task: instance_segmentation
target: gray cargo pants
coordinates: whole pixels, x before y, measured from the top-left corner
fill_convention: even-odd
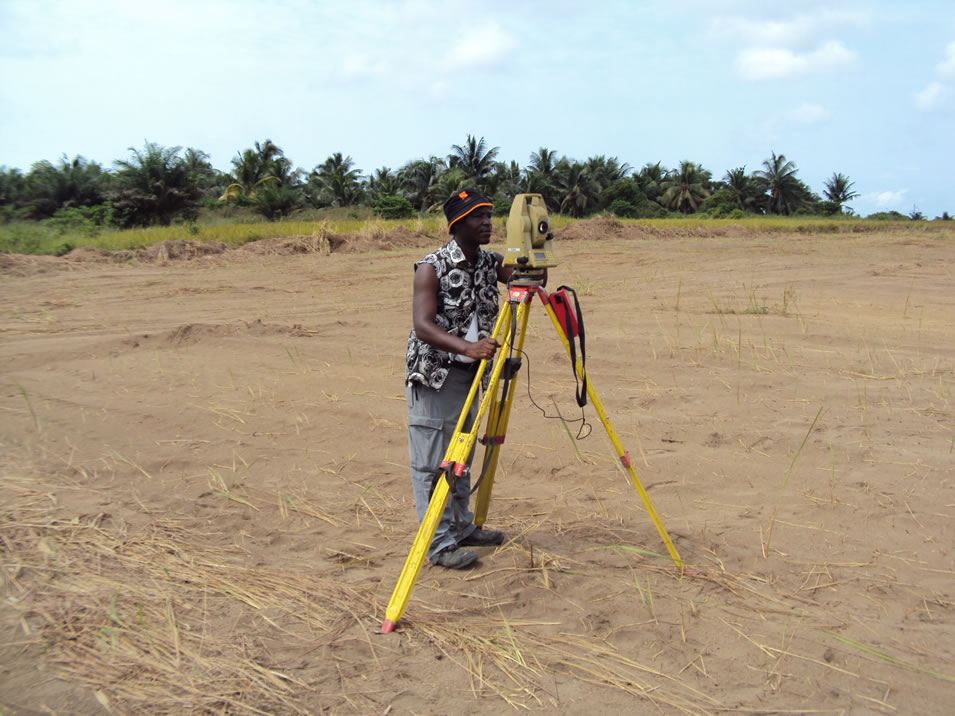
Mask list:
[[[429,504],[429,495],[434,474],[442,462],[473,380],[473,373],[451,368],[440,391],[417,384],[406,386],[408,413],[409,446],[412,484],[418,520],[420,525]],[[454,493],[447,503],[427,554],[431,561],[444,549],[457,546],[459,540],[469,536],[476,528],[473,523],[473,514],[468,508],[470,492],[470,473],[466,472],[465,477],[454,480]],[[479,402],[476,396],[463,428],[469,430],[476,415]],[[457,508],[460,533],[455,528],[453,503]],[[474,454],[473,448],[467,462],[469,467]]]

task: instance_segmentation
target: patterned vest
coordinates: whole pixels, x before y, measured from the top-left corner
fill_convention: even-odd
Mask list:
[[[434,268],[439,284],[435,322],[438,327],[457,337],[465,337],[475,312],[477,316],[478,340],[488,337],[492,334],[498,313],[497,260],[494,254],[479,248],[475,267],[470,264],[454,239],[415,264],[415,270],[422,263],[430,263]],[[448,373],[449,354],[420,340],[412,329],[408,342],[406,360],[406,385],[415,383],[438,389],[442,387]]]

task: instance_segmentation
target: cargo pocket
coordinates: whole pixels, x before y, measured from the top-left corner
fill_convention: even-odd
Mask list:
[[[432,472],[438,468],[443,458],[445,449],[443,442],[443,418],[415,415],[408,415],[410,464],[413,471]]]

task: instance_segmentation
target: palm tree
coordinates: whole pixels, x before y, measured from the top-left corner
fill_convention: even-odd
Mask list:
[[[521,182],[523,178],[523,173],[518,163],[513,160],[508,163],[502,162],[495,162],[494,169],[487,179],[485,187],[490,198],[502,201],[512,199],[516,194],[521,193]]]
[[[183,160],[188,170],[194,177],[204,195],[218,196],[222,187],[224,176],[211,166],[209,155],[203,151],[190,147],[184,151]]]
[[[432,186],[429,192],[429,205],[428,210],[433,211],[438,210],[449,197],[467,187],[470,182],[471,178],[467,176],[463,170],[456,168],[451,168],[442,174]]]
[[[555,151],[542,147],[538,151],[531,154],[528,168],[547,179],[552,178],[555,172],[558,159]]]
[[[529,160],[529,164],[525,171],[521,191],[525,193],[536,193],[541,194],[548,208],[552,211],[559,211],[561,198],[557,188],[557,169],[559,162],[556,151],[541,147],[538,151],[531,154]]]
[[[373,172],[373,173],[368,179],[366,187],[366,191],[369,201],[373,204],[381,198],[385,196],[402,196],[402,185],[401,178],[388,167],[381,167]]]
[[[488,148],[484,136],[478,140],[468,133],[465,145],[452,145],[452,151],[448,158],[449,167],[462,170],[467,178],[473,182],[480,189],[484,188],[486,178],[494,170],[494,161],[499,151],[498,147]]]
[[[21,201],[25,184],[25,179],[20,169],[16,168],[8,169],[5,165],[0,167],[0,207],[18,207]]]
[[[543,198],[549,210],[555,212],[559,211],[560,201],[556,184],[556,176],[549,178],[542,173],[533,170],[525,171],[519,186],[519,193],[533,193],[540,194]]]
[[[424,211],[431,205],[433,188],[436,183],[448,168],[444,160],[432,155],[428,160],[420,159],[411,161],[400,168],[398,174],[402,183],[403,189],[416,211]]]
[[[654,201],[658,201],[662,191],[662,184],[669,171],[663,167],[661,162],[654,163],[647,163],[635,176],[640,187],[649,200]]]
[[[219,198],[219,201],[232,201],[238,199],[254,199],[257,191],[269,183],[279,181],[272,173],[272,160],[282,155],[282,150],[275,146],[271,139],[266,139],[264,144],[255,143],[255,149],[245,149],[241,152],[237,152],[232,159],[232,182]]]
[[[309,187],[312,194],[313,203],[322,206],[350,206],[358,204],[362,198],[362,191],[360,170],[354,168],[354,162],[350,156],[344,156],[338,152],[329,156],[324,163],[315,167],[309,177]]]
[[[231,161],[233,168],[232,177],[233,181],[219,198],[220,202],[238,199],[254,200],[257,191],[272,183],[282,182],[283,178],[287,180],[291,178],[291,162],[285,158],[282,150],[268,138],[263,143],[255,142],[253,148],[248,148],[237,154]]]
[[[146,142],[142,151],[130,147],[131,156],[129,160],[117,160],[114,164],[116,170],[115,189],[112,193],[114,207],[127,224],[146,225],[153,223],[169,225],[175,216],[194,210],[200,191],[194,176],[179,154],[181,147],[164,147],[156,143]]]
[[[841,212],[842,206],[860,195],[859,193],[851,190],[854,185],[847,176],[834,172],[832,176],[824,182],[825,189],[824,193],[827,199],[838,204]]]
[[[755,205],[757,191],[754,185],[752,178],[747,175],[745,170],[745,166],[728,170],[722,180],[730,194],[731,194],[738,208],[745,211],[751,211]]]
[[[708,186],[711,174],[700,165],[690,161],[683,160],[678,169],[672,170],[663,181],[661,187],[663,191],[659,199],[659,203],[669,210],[685,213],[693,213],[698,209],[700,204],[710,193]]]
[[[102,203],[105,197],[105,186],[107,178],[100,165],[94,162],[88,162],[84,157],[77,155],[71,160],[64,154],[56,165],[46,160],[35,163],[25,179],[25,191],[31,215],[35,218],[44,218],[52,216],[58,209],[68,207],[91,206]]]
[[[578,162],[563,159],[558,163],[556,184],[560,198],[559,211],[575,217],[581,217],[597,206],[599,198],[600,188],[598,184],[591,175],[586,165]]]
[[[796,176],[797,171],[796,166],[792,161],[787,161],[784,154],[777,155],[772,151],[771,158],[762,162],[763,169],[754,171],[753,176],[765,185],[767,212],[787,215],[792,213],[798,207],[801,198],[800,183]]]
[[[592,157],[587,160],[586,165],[591,176],[597,183],[601,190],[605,189],[615,182],[626,177],[631,171],[631,167],[625,163],[620,163],[616,157],[612,157],[608,158],[602,155]]]
[[[261,190],[257,192],[251,204],[255,211],[271,221],[275,221],[288,216],[301,209],[304,203],[304,196],[301,188],[293,183],[284,183],[276,181],[267,183]]]

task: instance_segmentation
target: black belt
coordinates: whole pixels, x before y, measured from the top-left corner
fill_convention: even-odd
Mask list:
[[[452,361],[454,360],[448,362],[447,367],[453,370],[470,373],[475,373],[481,361],[475,361],[471,363],[465,363],[458,361]]]

